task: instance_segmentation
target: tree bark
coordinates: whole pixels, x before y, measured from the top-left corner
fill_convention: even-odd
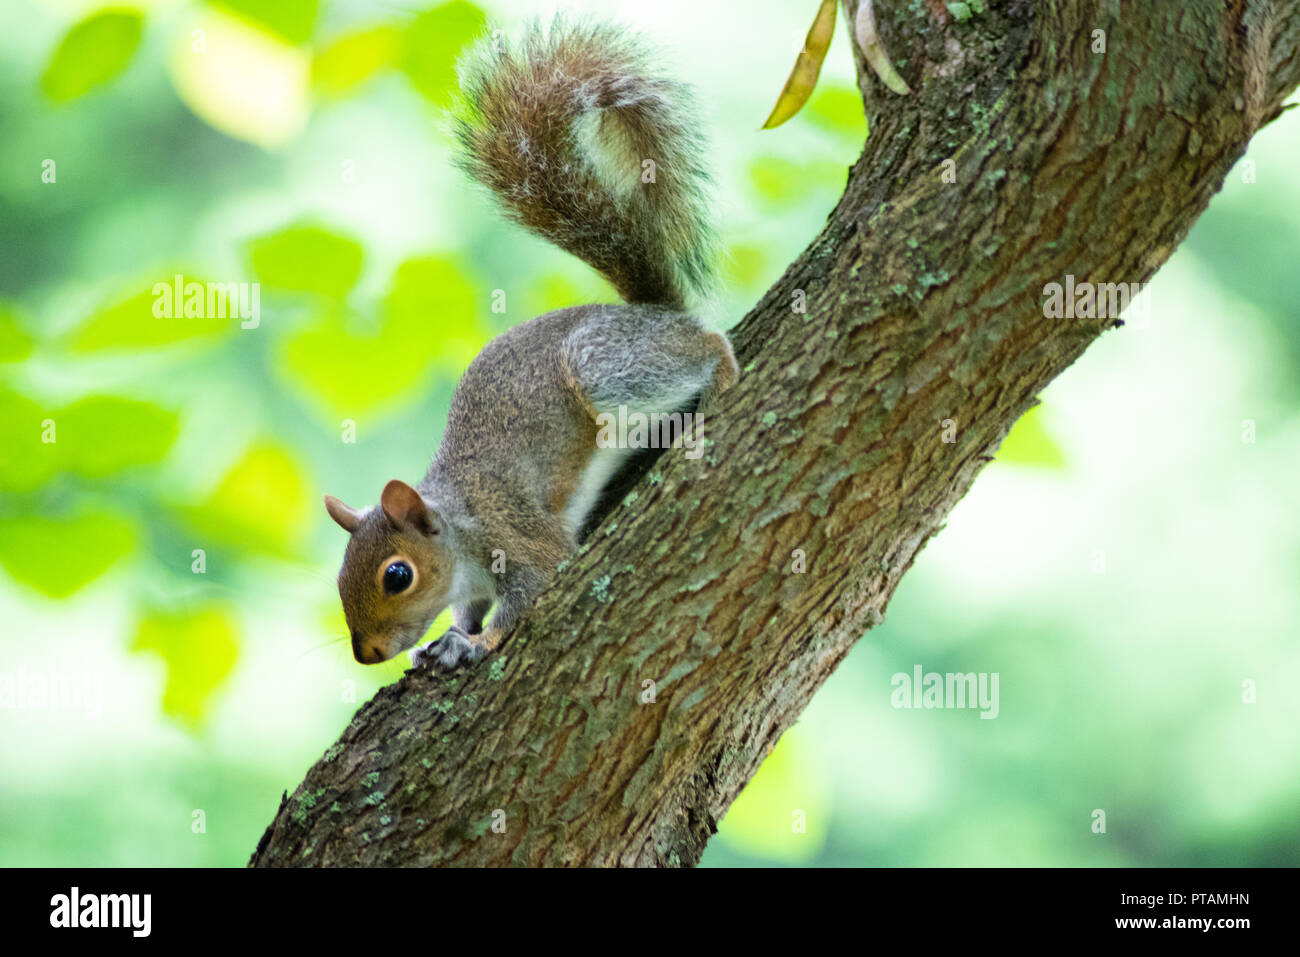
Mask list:
[[[732,333],[743,377],[704,418],[705,453],[693,462],[676,449],[663,455],[609,516],[496,655],[454,677],[411,672],[368,702],[282,806],[252,857],[252,865],[686,865],[695,864],[729,804],[851,647],[881,617],[900,578],[1040,391],[1116,321],[1112,318],[1045,319],[1044,287],[1051,282],[1145,283],[1182,240],[1258,127],[1276,118],[1300,78],[1300,0],[984,0],[982,12],[959,20],[945,3],[875,0],[879,32],[913,95],[888,93],[858,57],[858,76],[872,133],[823,232]],[[859,0],[845,0],[850,25]]]

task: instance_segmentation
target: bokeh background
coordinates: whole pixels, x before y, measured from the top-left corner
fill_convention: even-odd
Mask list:
[[[507,226],[451,166],[444,120],[457,50],[487,22],[506,27],[555,3],[180,0],[121,6],[71,0],[21,0],[0,10],[0,865],[243,865],[277,805],[376,687],[400,676],[402,662],[366,669],[350,659],[333,581],[345,539],[319,506],[323,491],[363,505],[392,477],[418,479],[436,446],[455,377],[488,337],[545,309],[614,297],[585,266]],[[1053,865],[1300,864],[1300,259],[1300,112],[1264,129],[1184,246],[1148,290],[1143,318],[1105,336],[1043,396],[902,583],[884,623],[859,644],[724,819],[704,864]],[[671,68],[698,86],[714,137],[728,288],[709,309],[717,325],[733,325],[819,230],[865,137],[842,22],[816,98],[779,131],[760,132],[816,7],[814,0],[564,2],[563,7],[613,15],[660,41]],[[890,677],[924,670],[999,673],[1001,714],[893,709]],[[185,279],[260,283],[260,321],[153,318],[153,283]]]

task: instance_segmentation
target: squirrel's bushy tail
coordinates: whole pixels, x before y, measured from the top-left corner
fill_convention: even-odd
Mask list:
[[[556,19],[548,29],[534,24],[514,46],[499,37],[486,39],[460,64],[463,101],[456,118],[460,166],[499,197],[511,218],[582,259],[607,277],[627,302],[684,306],[688,292],[705,292],[713,279],[716,246],[709,215],[711,178],[704,160],[705,148],[689,87],[656,72],[644,43],[611,25]]]

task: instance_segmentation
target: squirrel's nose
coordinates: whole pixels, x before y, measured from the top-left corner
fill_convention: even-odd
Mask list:
[[[352,648],[355,660],[364,664],[378,663],[384,659],[382,652],[375,646],[365,644],[357,630],[351,629],[351,636]]]

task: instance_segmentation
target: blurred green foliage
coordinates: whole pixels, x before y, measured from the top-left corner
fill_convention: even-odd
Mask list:
[[[128,66],[140,43],[143,27],[143,19],[140,13],[132,10],[112,9],[95,13],[73,26],[65,35],[53,53],[41,79],[41,88],[49,99],[56,102],[70,101],[82,96],[114,78]]]
[[[80,508],[70,515],[55,517],[35,514],[19,515],[0,519],[0,566],[16,581],[50,598],[63,599],[73,595],[135,549],[138,536],[137,526],[115,512]]]
[[[211,493],[197,506],[176,505],[176,511],[203,538],[232,548],[280,557],[291,557],[300,553],[312,516],[308,482],[292,455],[274,440],[265,439],[252,446],[223,476]]]
[[[343,299],[357,282],[361,274],[363,249],[355,240],[332,233],[320,227],[299,225],[288,227],[250,243],[250,256],[252,267],[263,287],[272,290],[312,293],[334,300]]]
[[[17,312],[12,306],[0,302],[0,363],[21,361],[29,356],[33,347],[34,339],[24,328],[23,324],[19,319]]]
[[[188,318],[184,321],[158,322],[153,310],[158,298],[153,291],[153,283],[148,283],[148,290],[130,295],[94,311],[68,335],[67,347],[72,353],[90,353],[105,350],[136,350],[169,345],[196,339],[216,338],[230,333],[234,327],[228,318],[204,315]],[[168,285],[172,275],[185,276],[185,282],[206,283],[191,272],[178,269],[175,273],[159,272],[168,278],[157,280]]]
[[[462,49],[469,43],[483,34],[487,24],[486,16],[480,7],[464,0],[452,0],[418,14],[407,28],[401,65],[414,87],[436,106],[447,106],[457,91],[455,64]]]
[[[364,83],[383,71],[399,64],[405,36],[402,30],[390,25],[379,25],[339,36],[317,52],[312,61],[313,86],[320,96],[330,98],[340,98],[355,94]]]
[[[825,843],[829,824],[830,794],[824,769],[817,765],[816,752],[801,741],[802,732],[792,728],[780,740],[726,814],[726,842],[754,856],[776,862],[799,864],[814,861]]]
[[[131,651],[156,653],[166,665],[167,673],[161,704],[163,712],[191,727],[201,725],[211,695],[231,673],[238,655],[237,628],[231,611],[222,604],[213,604],[202,608],[174,613],[164,611],[145,614],[140,620],[130,646]]]
[[[214,5],[228,10],[256,25],[266,29],[290,44],[304,44],[311,40],[319,13],[320,0],[278,0],[270,4],[263,0],[215,0]]]
[[[1000,446],[996,457],[999,462],[1060,469],[1067,465],[1063,451],[1049,433],[1043,421],[1042,406],[1036,406],[1018,420]]]

